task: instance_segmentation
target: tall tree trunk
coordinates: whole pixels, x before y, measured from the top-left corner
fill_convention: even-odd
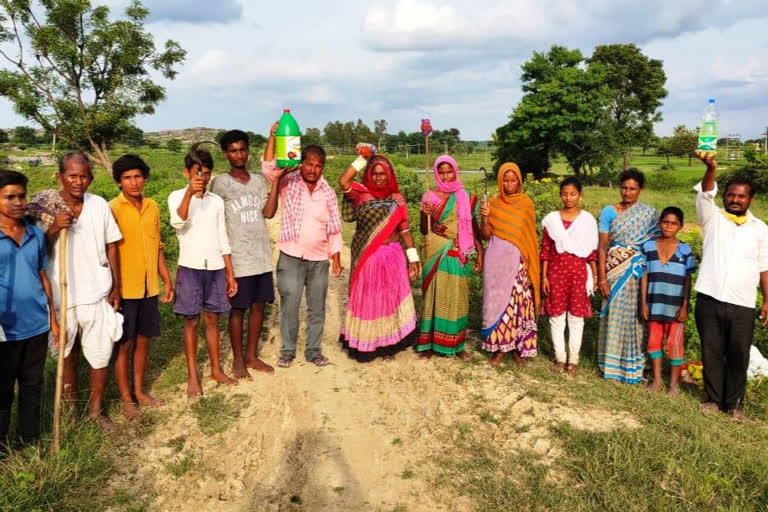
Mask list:
[[[94,152],[95,160],[104,167],[111,175],[112,171],[112,162],[107,150],[105,143],[97,144],[90,138],[88,138]]]
[[[622,170],[625,171],[629,169],[630,165],[629,155],[629,151],[625,151],[623,154],[623,166]]]
[[[668,167],[670,167],[670,158],[668,153],[667,155],[664,156],[666,156],[667,166]]]
[[[692,166],[692,154],[690,151],[688,154],[689,162],[689,166]]]

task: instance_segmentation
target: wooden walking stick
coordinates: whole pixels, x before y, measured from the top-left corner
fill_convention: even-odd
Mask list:
[[[59,234],[59,272],[60,294],[59,320],[60,332],[58,343],[58,351],[54,405],[53,430],[53,454],[59,453],[60,444],[61,430],[60,426],[61,420],[64,361],[67,342],[67,228],[63,228]]]
[[[429,173],[430,169],[429,162],[429,137],[433,130],[429,119],[421,119],[421,132],[425,139],[425,180],[426,192],[428,193],[430,189],[429,182]],[[428,223],[428,234],[431,230],[431,214],[427,215]]]

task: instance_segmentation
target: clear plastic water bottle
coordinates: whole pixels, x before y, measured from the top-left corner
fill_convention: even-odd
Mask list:
[[[698,138],[698,149],[704,151],[715,151],[717,146],[717,141],[719,134],[719,115],[714,98],[710,98],[703,115]]]

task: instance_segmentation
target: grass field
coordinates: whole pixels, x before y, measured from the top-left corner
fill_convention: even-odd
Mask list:
[[[625,412],[639,419],[637,428],[621,428],[608,432],[586,432],[558,423],[555,434],[564,451],[555,462],[547,462],[535,451],[501,452],[485,440],[482,433],[458,422],[446,430],[451,446],[438,460],[440,471],[425,477],[435,490],[446,489],[469,498],[473,509],[485,511],[522,510],[768,510],[768,382],[751,382],[745,408],[752,421],[739,425],[724,416],[704,417],[697,411],[700,389],[686,386],[681,397],[650,396],[642,388],[619,385],[597,377],[595,361],[597,318],[587,321],[580,378],[574,379],[550,373],[551,346],[545,321],[540,322],[540,356],[523,371],[505,363],[498,372],[499,381],[528,379],[530,396],[553,406],[562,403],[588,406],[597,403],[613,411]],[[49,360],[46,370],[44,428],[46,437],[39,447],[31,447],[0,462],[0,510],[145,510],[147,506],[128,489],[106,493],[104,484],[123,455],[112,450],[117,438],[139,441],[160,422],[168,421],[159,410],[108,436],[81,419],[88,388],[83,380],[79,409],[67,417],[63,450],[57,458],[48,453],[53,389],[54,362]],[[688,168],[687,159],[673,159],[673,170],[658,171],[666,161],[658,157],[633,155],[632,164],[648,173],[649,183],[642,200],[660,209],[672,203],[684,209],[688,222],[696,222],[691,187],[704,171],[700,163]],[[163,335],[152,344],[147,378],[149,386],[161,391],[185,382],[186,376],[181,344],[181,323],[166,305],[161,305]],[[180,153],[142,148],[138,150],[148,161],[153,171],[146,192],[160,205],[169,262],[175,267],[178,249],[175,236],[168,223],[166,198],[170,191],[185,186]],[[238,402],[220,403],[223,399],[213,395],[197,407],[198,420],[213,432],[219,428],[214,410],[236,418]],[[528,427],[506,420],[505,411],[477,398],[483,421],[513,437]],[[617,188],[585,186],[584,207],[596,215],[602,206],[619,201]],[[54,167],[21,167],[30,178],[30,192],[55,186]],[[103,170],[98,170],[90,191],[111,199],[119,192]],[[480,277],[473,278],[471,323],[477,329],[481,304]],[[463,168],[492,167],[493,162],[481,154],[458,158]],[[342,156],[330,160],[327,169],[331,183],[350,158]],[[758,217],[768,217],[768,203],[757,197],[752,209]],[[405,178],[411,198],[418,194],[422,176]],[[466,177],[465,185],[480,194],[483,183],[477,174]],[[117,392],[112,381],[107,390],[113,414],[118,414]],[[192,461],[183,461],[167,469],[175,474],[188,471]],[[419,166],[415,155],[405,161],[400,154],[394,158],[402,167]],[[562,175],[565,165],[557,161],[552,171]],[[216,172],[225,170],[224,162],[217,155]],[[345,240],[351,238],[353,226],[345,225]],[[489,194],[493,194],[495,183],[489,183]],[[206,357],[202,343],[199,360]],[[474,365],[485,360],[476,356]]]

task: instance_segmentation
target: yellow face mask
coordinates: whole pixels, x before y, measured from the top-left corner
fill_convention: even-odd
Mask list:
[[[728,212],[724,209],[722,209],[722,211],[726,217],[737,225],[742,225],[747,222],[748,218],[746,214],[742,216],[738,216],[730,213]]]

